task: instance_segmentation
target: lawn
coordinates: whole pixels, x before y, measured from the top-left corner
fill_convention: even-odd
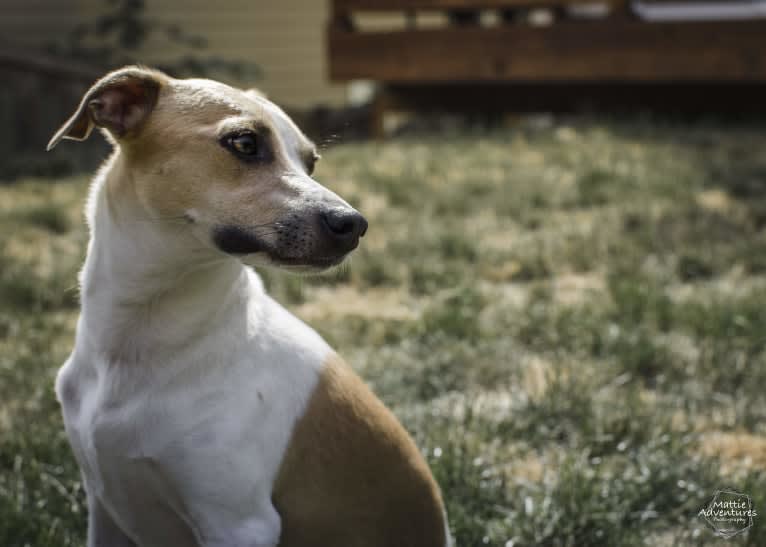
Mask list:
[[[761,127],[589,120],[544,127],[524,123],[500,132],[402,138],[385,142],[336,145],[325,150],[315,176],[361,210],[371,227],[348,267],[325,277],[295,277],[272,271],[263,272],[272,294],[323,334],[393,409],[420,445],[444,491],[453,532],[460,546],[725,545],[697,515],[719,488],[730,487],[750,495],[758,514],[750,531],[729,541],[733,545],[766,545],[766,187],[766,134]],[[59,180],[23,180],[0,189],[0,546],[83,546],[86,518],[82,488],[64,434],[53,390],[54,373],[71,349],[77,313],[77,274],[87,239],[81,213],[88,177],[80,176]]]

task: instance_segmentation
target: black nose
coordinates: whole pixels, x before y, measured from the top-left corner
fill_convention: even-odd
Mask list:
[[[366,219],[358,212],[352,209],[333,209],[321,214],[322,223],[326,233],[332,240],[336,246],[345,251],[353,249],[358,244],[358,239],[365,234],[368,226]]]

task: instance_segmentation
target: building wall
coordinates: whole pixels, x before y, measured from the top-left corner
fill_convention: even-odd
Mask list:
[[[77,7],[78,0],[0,0],[0,40],[4,43],[39,46],[62,39],[71,28],[80,21],[81,15]]]
[[[319,104],[339,104],[345,100],[345,87],[328,83],[326,66],[324,31],[328,15],[328,0],[228,0],[217,2],[206,0],[146,0],[147,12],[150,18],[169,24],[178,24],[185,32],[205,37],[208,47],[195,53],[200,56],[219,56],[228,60],[248,60],[256,63],[262,70],[262,80],[247,82],[230,82],[236,85],[259,87],[277,102],[290,106],[303,107]],[[107,6],[106,0],[0,0],[0,35],[6,43],[39,46],[47,42],[60,41],[76,24],[91,20]],[[181,52],[180,47],[169,45],[167,41],[155,39],[140,52],[142,62],[149,64],[172,58]]]

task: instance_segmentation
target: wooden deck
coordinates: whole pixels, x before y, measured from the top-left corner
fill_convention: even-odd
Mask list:
[[[335,26],[329,29],[330,76],[334,80],[370,79],[403,83],[449,81],[553,81],[562,80],[585,81],[680,81],[701,80],[766,82],[766,21],[678,23],[651,24],[627,20],[607,21],[563,22],[540,28],[520,25],[505,25],[492,28],[471,27],[374,33],[354,32]]]
[[[374,80],[399,91],[399,99],[388,103],[405,104],[406,94],[414,95],[418,88],[434,92],[433,100],[438,103],[440,86],[446,90],[474,83],[477,89],[496,90],[496,86],[557,87],[577,85],[580,90],[594,90],[599,86],[622,89],[633,84],[647,90],[655,84],[662,90],[674,85],[689,89],[697,83],[712,91],[725,89],[728,102],[739,87],[766,86],[766,19],[704,21],[645,22],[632,13],[626,0],[602,0],[605,13],[603,17],[577,17],[570,8],[593,3],[591,0],[334,0],[327,31],[329,76],[333,81]],[[386,31],[365,31],[356,24],[356,18],[371,13],[401,13],[406,23],[399,28]],[[447,23],[437,28],[419,28],[415,14],[440,12]],[[544,24],[534,24],[527,15],[545,7],[549,20]],[[478,15],[489,10],[497,14],[492,25],[484,25]]]

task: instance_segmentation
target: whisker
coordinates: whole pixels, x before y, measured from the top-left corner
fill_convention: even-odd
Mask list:
[[[278,221],[267,223],[261,224],[249,225],[248,228],[255,229],[272,227],[275,228],[280,228],[284,226],[284,223],[283,223],[279,221]]]
[[[272,231],[270,232],[265,232],[263,233],[259,232],[255,235],[262,236],[268,236],[281,233],[278,231]]]
[[[170,221],[168,222],[176,221],[187,220],[187,218],[184,214],[179,216],[167,217],[154,217],[132,218],[128,220],[136,222],[159,222]]]

